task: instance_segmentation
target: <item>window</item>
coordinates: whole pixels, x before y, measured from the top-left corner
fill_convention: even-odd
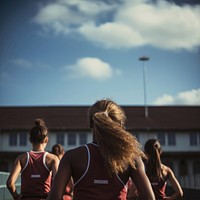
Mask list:
[[[22,146],[26,146],[27,144],[27,134],[25,133],[20,133],[19,136],[19,145]]]
[[[160,142],[161,146],[164,146],[166,144],[165,133],[158,133],[157,136],[158,141]]]
[[[188,175],[188,168],[187,164],[185,160],[181,160],[179,164],[179,170],[180,176],[184,176]]]
[[[197,146],[198,136],[198,134],[193,132],[194,133],[190,133],[190,146]]]
[[[195,161],[193,164],[193,174],[200,174],[200,161]]]
[[[79,136],[79,144],[82,145],[86,144],[87,142],[87,134],[85,133],[80,133]]]
[[[58,144],[65,145],[64,138],[64,133],[57,133],[56,138],[56,143]]]
[[[17,133],[11,133],[9,136],[9,145],[12,146],[17,146]]]
[[[76,134],[74,133],[69,133],[68,136],[68,145],[76,145]]]
[[[169,133],[167,134],[168,140],[168,145],[172,146],[176,145],[176,137],[175,133]]]

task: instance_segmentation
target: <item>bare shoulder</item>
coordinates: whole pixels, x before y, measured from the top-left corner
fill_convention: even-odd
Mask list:
[[[20,160],[21,161],[25,159],[27,159],[27,153],[23,153],[19,155],[18,156],[16,159],[16,160]]]
[[[48,152],[48,154],[46,156],[47,159],[52,160],[57,160],[59,158],[57,156],[53,154]]]
[[[59,160],[57,156],[51,153],[48,153],[46,156],[46,162],[49,163],[59,162]]]
[[[24,154],[20,154],[16,159],[16,162],[20,162],[20,163],[23,169],[24,165],[25,166],[27,159],[27,153],[22,153]]]
[[[173,172],[170,167],[166,166],[167,165],[162,164],[162,172],[164,176],[165,177],[169,178],[173,176]]]
[[[51,153],[48,153],[46,156],[46,164],[51,171],[53,166],[58,166],[59,162],[59,160],[57,156]]]

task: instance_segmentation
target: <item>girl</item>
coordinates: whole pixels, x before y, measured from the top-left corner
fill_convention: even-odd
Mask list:
[[[65,152],[63,146],[59,144],[55,144],[52,148],[52,153],[55,155],[59,158],[60,161],[63,156]],[[63,197],[63,200],[72,200],[73,194],[73,182],[71,179],[66,188],[66,189],[65,193]]]
[[[124,126],[125,120],[125,114],[121,107],[112,101],[110,100],[99,100],[89,110],[89,119],[90,125],[93,135],[93,142],[83,146],[67,151],[61,160],[58,172],[55,178],[51,192],[48,200],[62,200],[65,189],[72,175],[74,183],[74,200],[126,200],[127,192],[127,183],[130,177],[134,182],[138,190],[138,193],[141,199],[146,200],[154,200],[154,195],[149,181],[145,173],[143,163],[141,159],[144,155],[137,140],[133,135],[126,131]]]
[[[47,197],[51,187],[52,179],[52,175],[55,176],[59,164],[59,160],[56,156],[45,151],[45,148],[48,142],[48,131],[43,120],[41,119],[35,119],[35,125],[30,131],[30,141],[32,145],[32,151],[24,153],[18,156],[15,161],[14,166],[8,178],[7,183],[7,187],[11,194],[15,200],[45,200]],[[21,194],[19,195],[16,190],[15,183],[20,173],[21,173]]]
[[[178,182],[171,169],[163,164],[162,164],[160,156],[162,152],[160,143],[155,139],[149,139],[145,144],[144,149],[145,147],[145,152],[147,156],[146,169],[146,173],[151,183],[156,199],[157,200],[173,200],[178,199],[183,196],[183,192],[179,183]],[[168,180],[171,184],[173,189],[174,189],[174,193],[171,196],[167,197],[165,191],[167,182]]]

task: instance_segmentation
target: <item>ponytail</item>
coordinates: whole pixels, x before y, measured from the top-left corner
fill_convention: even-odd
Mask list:
[[[145,145],[145,153],[147,154],[148,160],[146,164],[146,171],[147,175],[151,181],[153,179],[156,177],[161,178],[163,178],[162,173],[161,162],[160,153],[160,148],[158,144],[158,141],[154,139],[151,139],[147,141]]]
[[[110,174],[123,172],[129,166],[136,168],[135,162],[135,158],[139,156],[145,156],[141,150],[140,145],[136,138],[130,133],[125,130],[124,126],[125,118],[126,118],[124,112],[118,105],[113,102],[109,100],[101,100],[92,106],[89,111],[90,117],[90,122],[93,129],[95,140],[99,146],[100,152],[104,160],[108,170]]]

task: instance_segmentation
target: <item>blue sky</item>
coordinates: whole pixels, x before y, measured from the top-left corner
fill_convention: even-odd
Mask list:
[[[137,59],[144,55],[151,59],[146,63],[147,105],[200,105],[200,5],[199,1],[133,0],[53,0],[49,1],[19,0],[1,0],[0,13],[0,106],[14,106],[89,105],[102,98],[110,98],[122,105],[144,105],[143,74],[143,63]]]

